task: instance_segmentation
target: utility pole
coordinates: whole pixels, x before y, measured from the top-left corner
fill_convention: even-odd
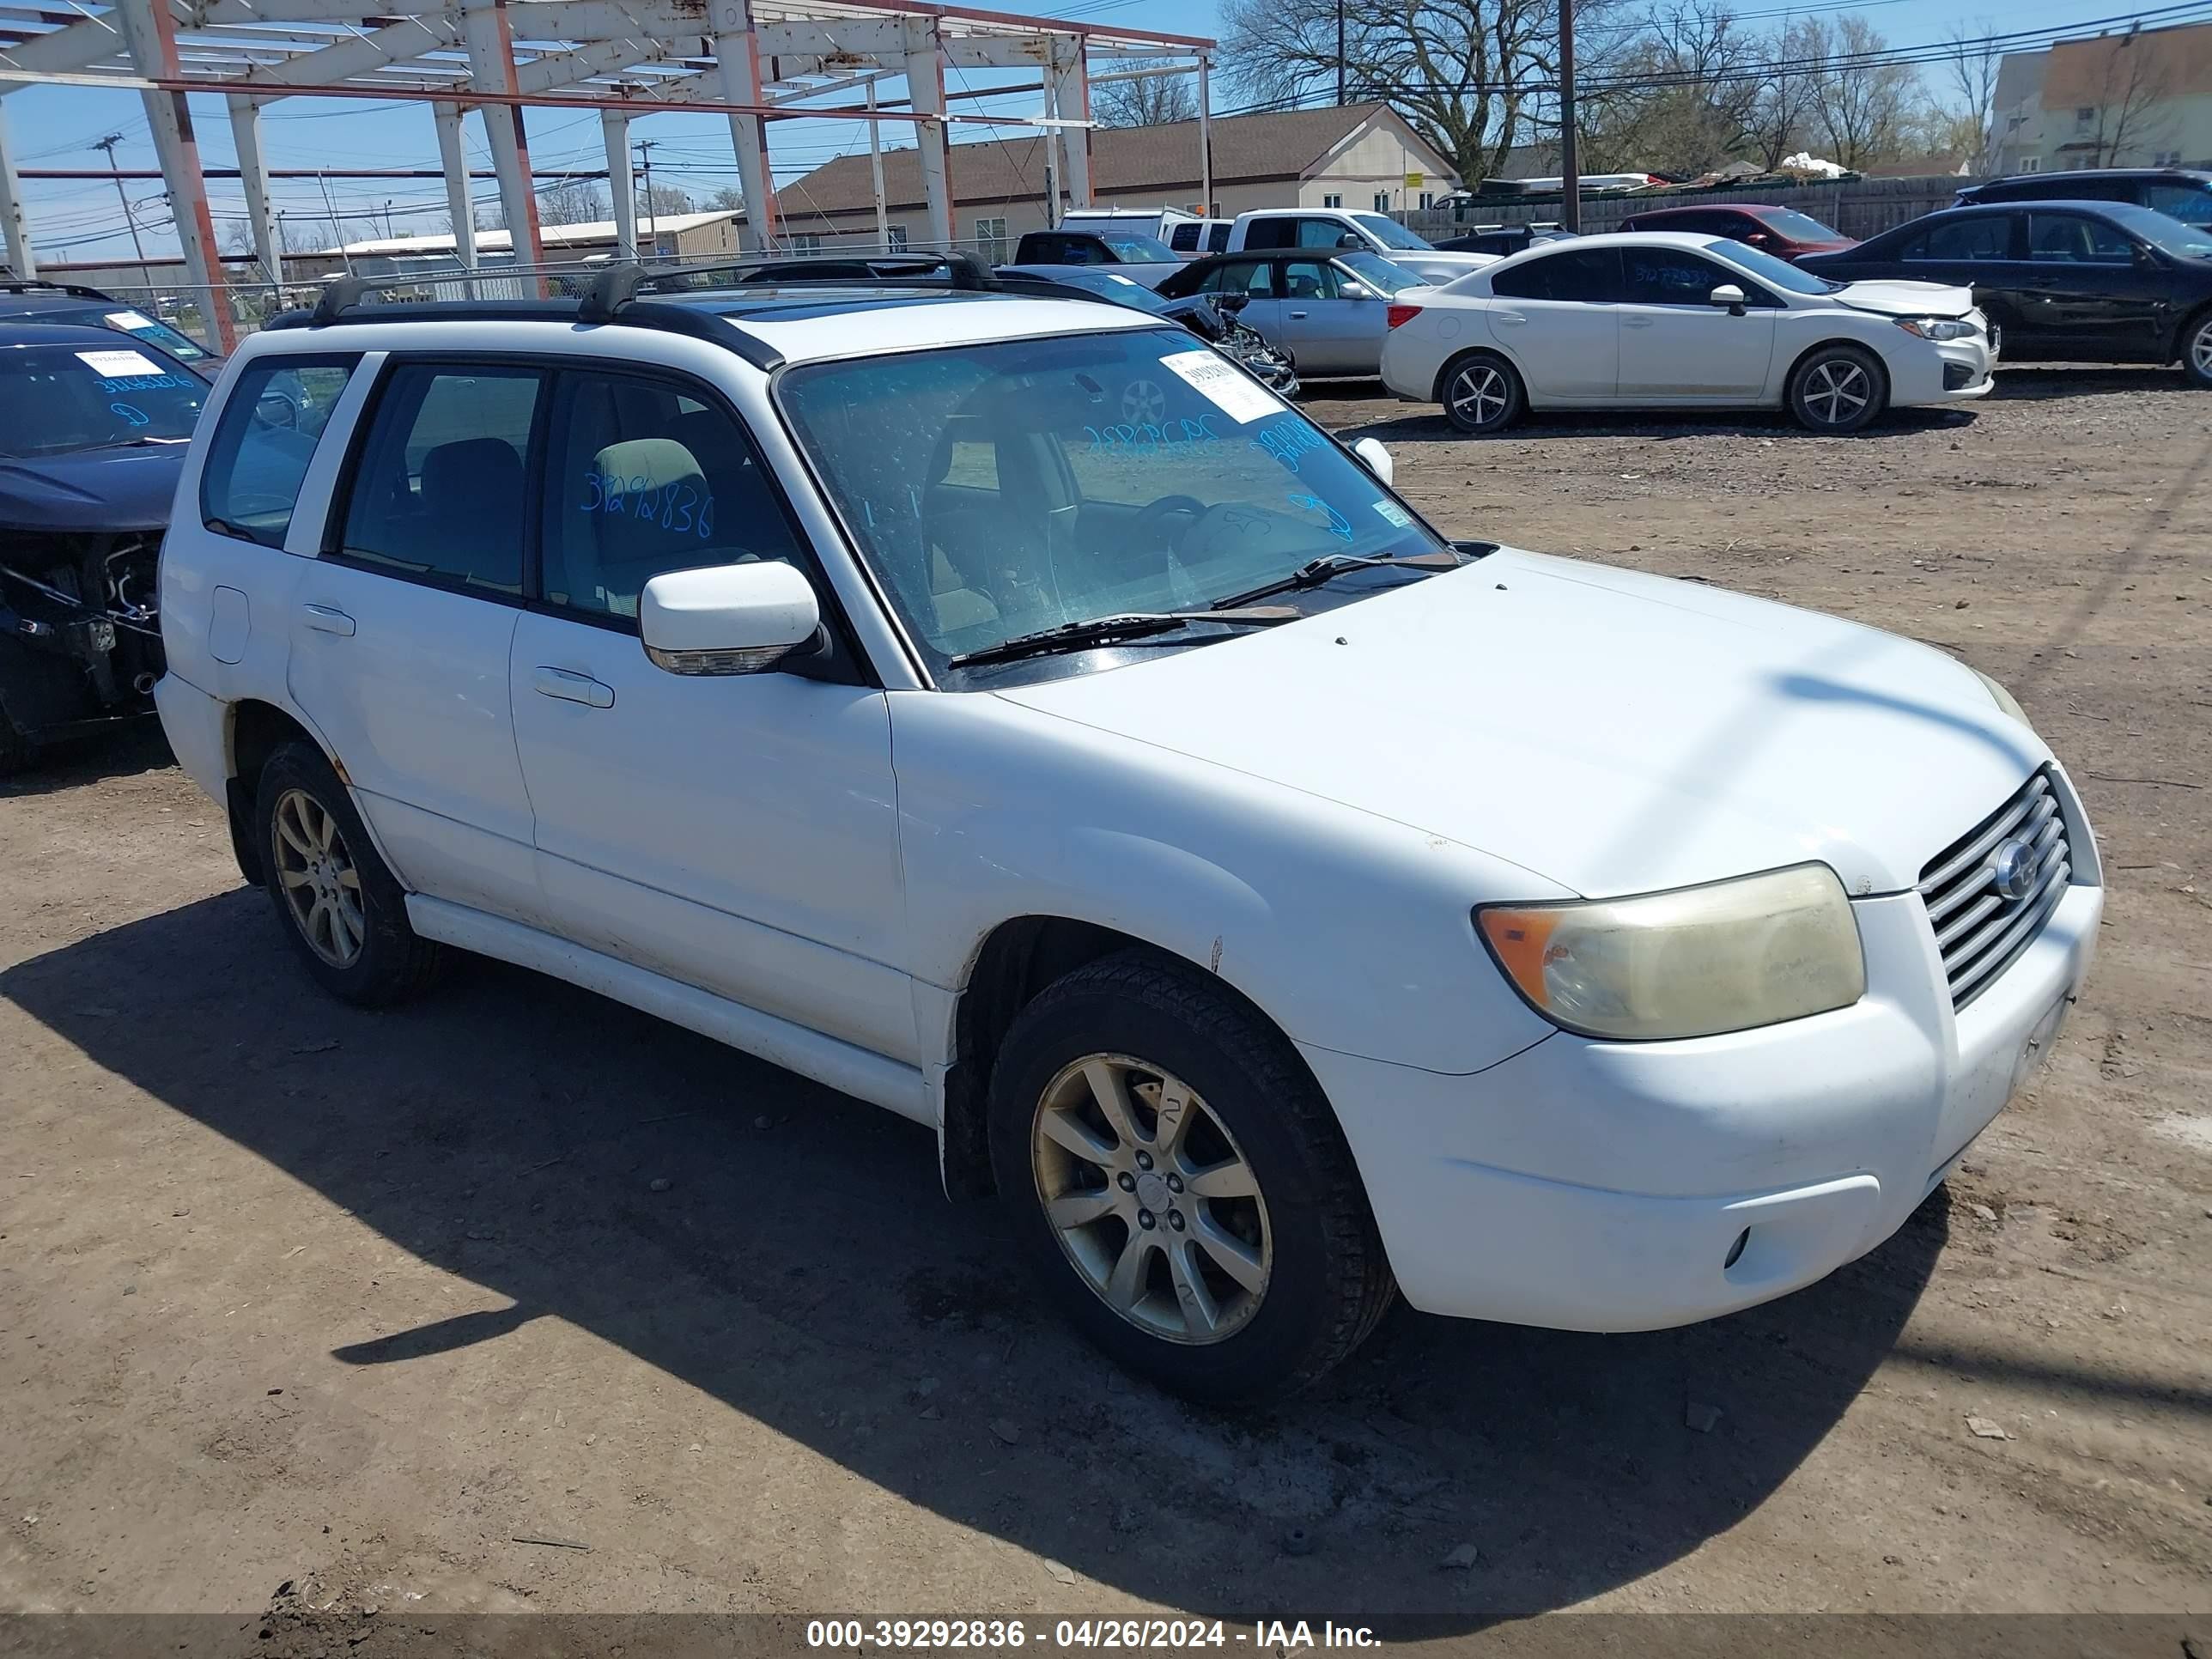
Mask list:
[[[1559,0],[1559,106],[1561,125],[1560,161],[1563,178],[1562,228],[1572,233],[1580,231],[1578,141],[1577,125],[1572,0]]]
[[[1345,0],[1336,0],[1335,15],[1336,36],[1336,105],[1340,108],[1346,104],[1346,31]]]
[[[319,171],[317,175],[331,230],[334,244],[338,252],[343,269],[348,275],[353,274],[343,232],[331,199],[326,177]]]
[[[146,275],[143,250],[135,217],[113,154],[115,146],[123,140],[120,132],[112,132],[89,147],[106,153],[132,240],[136,259],[143,275]]]
[[[653,192],[650,152],[658,141],[639,140],[636,144],[642,158],[641,169],[644,184],[645,201],[644,223],[641,231],[645,249],[658,251],[653,232],[654,201]],[[640,256],[644,258],[644,249]]]

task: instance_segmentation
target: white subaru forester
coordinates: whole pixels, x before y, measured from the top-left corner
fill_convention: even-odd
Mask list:
[[[1004,1198],[1054,1300],[1109,1353],[1190,1395],[1230,1401],[1304,1383],[1346,1356],[1399,1291],[1431,1312],[1609,1332],[1719,1316],[1802,1286],[1881,1243],[1934,1188],[2047,1048],[2088,963],[2102,902],[2099,859],[2075,787],[2001,688],[1932,648],[1728,592],[1441,537],[1392,491],[1379,447],[1349,451],[1191,337],[1134,311],[948,288],[784,288],[633,299],[616,278],[583,302],[324,307],[252,337],[228,364],[185,469],[162,564],[163,722],[187,771],[228,806],[240,866],[266,889],[308,972],[340,997],[380,1005],[425,987],[450,947],[524,963],[703,1032],[935,1128],[946,1188]]]

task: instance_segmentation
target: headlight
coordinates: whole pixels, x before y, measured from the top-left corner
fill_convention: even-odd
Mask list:
[[[1765,1025],[1850,1006],[1865,992],[1863,954],[1850,906],[1838,876],[1825,864],[1809,863],[1765,874],[1620,900],[1482,907],[1474,913],[1480,933],[1508,978],[1540,1013],[1564,1029],[1605,1039],[1651,1040],[1705,1036]]]
[[[2028,723],[2027,715],[2020,704],[2002,684],[1975,669],[1974,673],[2001,711],[2025,725]]]
[[[1922,338],[1941,342],[1950,341],[1972,337],[1979,331],[1973,324],[1960,319],[1926,318],[1921,319],[1899,318],[1893,319],[1898,326]]]

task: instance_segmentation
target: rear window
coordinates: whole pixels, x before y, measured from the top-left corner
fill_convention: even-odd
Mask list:
[[[356,356],[269,357],[242,371],[221,416],[201,477],[202,523],[210,531],[274,548],[283,547],[304,477],[325,426],[358,361]]]
[[[2144,188],[2142,205],[2201,230],[2212,228],[2212,185],[2154,183]]]

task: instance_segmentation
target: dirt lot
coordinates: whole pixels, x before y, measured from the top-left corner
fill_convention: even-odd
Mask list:
[[[1106,1372],[1029,1297],[991,1208],[942,1204],[927,1134],[871,1109],[550,980],[479,964],[425,1003],[378,1017],[322,999],[292,964],[264,898],[240,887],[219,817],[149,742],[94,752],[0,794],[0,1607],[232,1612],[325,1608],[359,1625],[434,1608],[956,1613],[1174,1608],[1240,1619],[1428,1612],[1448,1631],[1550,1608],[2212,1611],[2212,399],[2166,374],[2010,370],[1978,414],[1900,421],[1859,440],[1811,441],[1777,423],[1557,422],[1478,445],[1377,396],[1316,398],[1317,416],[1391,443],[1403,487],[1449,529],[1751,589],[1934,641],[2008,682],[2085,786],[2112,879],[2100,961],[2052,1066],[1898,1238],[1823,1285],[1748,1315],[1678,1333],[1606,1339],[1435,1322],[1401,1310],[1323,1394],[1245,1421],[1210,1419]]]

